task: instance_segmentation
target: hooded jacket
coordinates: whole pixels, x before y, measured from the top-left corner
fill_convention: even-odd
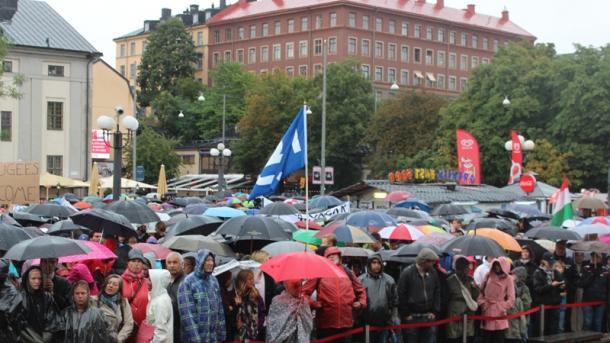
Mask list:
[[[215,257],[213,253],[206,249],[200,249],[197,254],[195,270],[185,278],[178,290],[178,302],[182,331],[182,339],[183,343],[216,342],[225,340],[225,319],[223,307],[221,299],[219,284],[215,276],[203,270],[204,262],[208,256]]]
[[[506,258],[501,257],[492,261],[490,271],[487,275],[482,284],[480,293],[477,302],[479,305],[483,316],[487,316],[496,317],[505,316],[510,309],[515,305],[515,287],[513,278],[510,274],[510,264]],[[482,329],[490,331],[506,330],[509,326],[508,320],[489,320],[482,322]],[[499,264],[501,268],[502,274],[498,275],[493,270],[494,264]]]
[[[32,266],[23,274],[21,287],[22,303],[26,323],[25,325],[31,328],[37,333],[41,335],[46,334],[53,333],[61,330],[62,326],[61,318],[56,304],[52,295],[43,290],[42,286],[37,290],[32,289],[29,282],[29,275],[32,270],[36,269],[40,271],[39,267]]]
[[[171,299],[167,291],[167,287],[171,281],[171,276],[168,270],[150,269],[149,274],[152,286],[149,295],[149,300],[146,312],[146,321],[155,328],[152,343],[173,343],[174,339],[173,332],[173,312]]]
[[[97,295],[99,292],[96,284],[92,275],[90,271],[86,265],[81,263],[79,263],[72,266],[72,268],[68,277],[68,281],[73,285],[78,281],[83,280],[89,284],[91,295]]]
[[[2,259],[0,261],[0,342],[14,342],[18,340],[18,336],[21,329],[23,318],[22,296],[8,278],[9,261]]]
[[[148,286],[150,281],[144,277],[143,270],[138,274],[134,274],[129,271],[129,269],[126,269],[121,276],[123,283],[122,289],[124,298],[127,299],[130,304],[134,321],[137,326],[145,319],[148,300]]]
[[[398,305],[398,295],[395,281],[388,275],[383,272],[383,262],[381,258],[377,253],[368,258],[367,267],[367,272],[361,275],[359,279],[366,291],[367,301],[367,307],[364,313],[364,319],[366,324],[378,326],[382,326],[392,324],[392,317],[393,311]],[[377,275],[371,271],[371,264],[374,260],[378,260],[382,264],[382,269]]]

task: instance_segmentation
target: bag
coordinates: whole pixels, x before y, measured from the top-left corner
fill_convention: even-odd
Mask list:
[[[468,289],[466,288],[457,275],[454,274],[449,277],[450,279],[454,278],[457,282],[459,284],[462,296],[467,306],[470,311],[476,311],[478,307],[478,303],[473,299]]]
[[[154,335],[155,327],[147,322],[145,319],[139,326],[138,329],[136,337],[136,343],[148,343],[152,341],[154,337]]]

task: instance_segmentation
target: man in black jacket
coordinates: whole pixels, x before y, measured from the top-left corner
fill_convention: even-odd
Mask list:
[[[67,280],[55,274],[58,260],[57,258],[44,258],[40,260],[40,265],[43,275],[43,285],[45,290],[53,295],[54,300],[59,309],[62,310],[66,308],[72,304],[71,290],[71,286]]]
[[[560,277],[552,267],[553,261],[553,256],[547,251],[543,256],[539,268],[535,271],[533,276],[532,307],[543,305],[558,305],[561,301],[561,297],[560,293],[565,289],[565,281],[560,281]],[[545,327],[544,332],[540,332],[540,312],[535,313],[532,317],[533,332],[535,336],[551,335],[559,333],[559,310],[555,309],[546,309],[544,319]]]
[[[581,281],[584,270],[584,252],[574,252],[574,263],[566,268],[566,277],[567,303],[578,303],[583,301],[583,288]],[[567,331],[578,332],[583,330],[583,308],[574,308],[572,309],[568,308],[566,312],[566,319],[565,326]]]
[[[171,280],[167,288],[168,293],[171,298],[174,318],[173,324],[174,328],[173,332],[174,336],[173,343],[181,343],[180,315],[177,300],[178,288],[183,281],[186,275],[183,271],[183,256],[176,252],[172,252],[166,256],[166,269],[170,272]]]
[[[521,257],[513,263],[514,267],[518,267],[522,266],[526,269],[527,275],[525,283],[531,291],[533,287],[533,276],[534,272],[538,269],[538,265],[536,262],[536,258],[531,248],[526,245],[522,247]]]
[[[399,307],[398,308],[402,323],[410,323],[435,321],[441,310],[441,294],[439,278],[436,271],[433,267],[439,257],[430,248],[424,248],[419,253],[416,259],[416,263],[404,269],[401,274],[398,285]],[[407,329],[403,330],[403,338],[408,343],[434,343],[436,340],[436,327],[425,328]]]

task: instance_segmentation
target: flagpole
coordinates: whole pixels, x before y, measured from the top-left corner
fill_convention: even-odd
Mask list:
[[[304,123],[304,153],[305,175],[305,193],[306,193],[305,197],[306,219],[305,217],[306,225],[306,230],[309,230],[309,201],[308,197],[309,193],[308,167],[308,145],[307,140],[308,142],[307,135],[307,117],[308,107],[306,102],[304,102],[303,109],[304,113],[303,117]]]

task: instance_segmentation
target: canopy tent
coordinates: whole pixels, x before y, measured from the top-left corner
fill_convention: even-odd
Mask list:
[[[60,187],[67,188],[88,187],[89,184],[81,181],[57,175],[51,174],[46,172],[40,175],[40,180],[39,182],[40,186],[48,188],[51,187],[56,187],[58,184]]]
[[[156,189],[157,187],[155,186],[129,179],[125,178],[121,178],[121,189],[135,188],[139,188]],[[103,188],[112,188],[113,186],[113,177],[111,176],[109,177],[101,178],[100,181],[100,186]]]

